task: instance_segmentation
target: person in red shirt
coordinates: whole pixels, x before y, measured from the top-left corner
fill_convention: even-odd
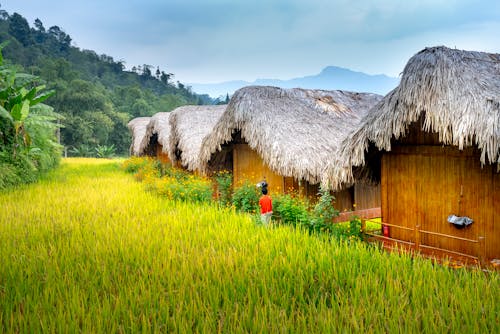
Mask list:
[[[261,211],[261,220],[263,224],[263,225],[268,226],[270,222],[273,211],[272,204],[272,200],[268,193],[267,187],[262,187],[262,195],[259,200],[259,204]]]

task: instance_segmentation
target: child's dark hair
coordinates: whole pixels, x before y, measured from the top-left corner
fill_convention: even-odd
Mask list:
[[[263,187],[262,189],[262,193],[263,195],[267,195],[268,194],[268,190],[267,187]]]

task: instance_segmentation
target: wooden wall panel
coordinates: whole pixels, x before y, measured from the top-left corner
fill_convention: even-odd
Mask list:
[[[498,176],[490,165],[481,168],[478,152],[473,150],[460,151],[456,148],[429,146],[406,146],[385,154],[382,160],[382,213],[384,221],[401,226],[420,229],[422,233],[400,231],[396,228],[391,228],[391,237],[413,242],[418,239],[422,246],[436,247],[479,257],[491,258],[500,257],[499,251],[500,237],[495,221],[499,215],[498,194]],[[475,222],[467,228],[459,229],[447,221],[447,217],[451,214],[470,217]],[[434,233],[477,241],[484,237],[484,242],[470,242],[438,235]]]
[[[320,188],[319,184],[310,184],[309,182],[303,181],[301,181],[299,187],[299,191],[300,195],[309,199],[309,201],[313,203],[317,201],[319,197],[319,192]]]
[[[163,152],[163,147],[161,144],[157,143],[156,148],[156,158],[159,160],[163,163],[171,163],[170,159],[167,153]]]
[[[342,212],[345,211],[352,211],[353,209],[353,190],[352,188],[349,188],[333,193],[334,197],[335,195],[335,200],[333,206],[338,210]]]
[[[299,183],[297,180],[292,177],[284,177],[284,189],[283,187],[284,193],[289,193],[300,192],[300,188]]]
[[[490,260],[495,259],[500,259],[500,173],[496,172],[496,166],[491,167],[492,181],[492,189],[493,193],[492,200],[492,218],[489,224],[485,225],[485,247],[486,259]]]
[[[418,223],[419,219],[417,212],[416,189],[415,174],[415,156],[406,156],[403,160],[399,155],[388,152],[383,157],[382,180],[384,193],[381,194],[382,204],[382,214],[383,218],[387,223],[410,228],[414,228]],[[394,238],[411,242],[415,241],[414,234],[407,231],[407,230],[394,227],[390,227],[390,236]]]
[[[247,180],[255,184],[265,179],[268,184],[268,187],[270,194],[275,193],[283,193],[284,189],[284,178],[271,170],[263,161],[257,153],[257,152],[253,150],[246,144],[234,144],[233,149],[233,181],[235,186],[241,185],[246,180]]]
[[[356,205],[356,210],[361,210],[373,208],[380,207],[381,203],[381,198],[380,196],[381,192],[381,188],[380,184],[376,185],[371,185],[360,183],[359,184],[355,184],[354,189],[354,202]]]

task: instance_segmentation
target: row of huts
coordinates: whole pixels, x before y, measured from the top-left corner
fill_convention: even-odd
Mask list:
[[[266,179],[271,192],[286,192],[293,188],[305,196],[315,196],[320,183],[335,191],[337,210],[353,210],[355,203],[357,213],[364,217],[381,216],[386,232],[376,238],[425,253],[484,263],[498,262],[500,254],[500,55],[439,47],[425,48],[409,60],[402,74],[399,86],[384,97],[374,94],[364,93],[251,86],[238,90],[226,106],[183,106],[169,113],[159,113],[150,118],[136,118],[129,123],[133,138],[131,153],[135,155],[153,155],[189,170],[207,174],[223,169],[232,171],[235,185],[247,179],[255,183]]]

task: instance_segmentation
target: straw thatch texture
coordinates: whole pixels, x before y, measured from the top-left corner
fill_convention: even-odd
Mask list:
[[[146,132],[146,128],[150,121],[151,117],[139,117],[133,119],[128,123],[128,127],[132,134],[132,142],[130,148],[130,154],[137,156],[141,155],[141,143],[145,136]]]
[[[201,161],[206,164],[210,159],[212,154],[221,149],[221,145],[231,141],[233,132],[240,129],[242,138],[257,152],[271,169],[284,176],[292,176],[298,179],[303,179],[313,184],[319,182],[325,163],[330,156],[335,154],[342,140],[355,126],[369,109],[383,97],[374,94],[339,91],[330,91],[250,86],[238,90],[233,96],[224,113],[211,134],[204,139],[201,152]]]
[[[148,125],[147,126],[145,135],[140,145],[139,151],[143,153],[148,150],[151,144],[151,139],[156,133],[158,143],[162,145],[162,150],[164,153],[168,153],[168,147],[170,135],[170,129],[169,120],[171,113],[169,112],[159,112],[152,116]]]
[[[192,171],[200,169],[199,156],[203,138],[210,133],[221,116],[226,109],[226,105],[205,105],[201,106],[183,106],[178,108],[171,112],[170,121],[170,126],[171,130],[168,150],[174,164],[179,157],[182,166]],[[176,156],[176,151],[180,152],[180,157]]]
[[[345,140],[340,158],[331,161],[327,169],[326,178],[335,187],[344,182],[353,182],[353,166],[363,166],[365,162],[365,154],[371,141],[380,150],[391,151],[391,138],[398,139],[404,136],[410,124],[423,117],[423,131],[437,133],[441,142],[446,145],[454,145],[461,149],[467,146],[477,145],[481,152],[481,164],[496,163],[500,166],[500,54],[456,50],[443,47],[434,47],[424,49],[411,58],[405,67],[400,84],[372,109],[359,125],[359,129]]]

